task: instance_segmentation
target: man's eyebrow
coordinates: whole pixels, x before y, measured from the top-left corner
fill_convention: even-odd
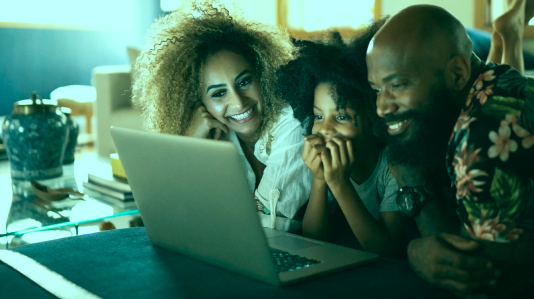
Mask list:
[[[383,83],[387,83],[387,82],[392,80],[399,76],[397,73],[396,73],[389,75],[383,78],[382,81]],[[375,85],[375,83],[369,80],[368,79],[368,84],[371,85]]]
[[[383,78],[382,81],[383,82],[385,83],[394,79],[399,76],[397,73],[395,73],[390,75],[389,75]]]
[[[249,70],[245,70],[243,71],[238,75],[236,76],[235,81],[239,80],[241,77],[250,72]]]
[[[226,84],[218,84],[216,85],[211,85],[207,88],[207,92],[211,89],[215,88],[222,87],[226,86]]]

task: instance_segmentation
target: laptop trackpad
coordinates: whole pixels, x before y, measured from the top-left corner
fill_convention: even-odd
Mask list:
[[[268,238],[268,242],[270,246],[278,248],[284,248],[288,250],[299,250],[316,246],[323,244],[321,243],[308,240],[302,239],[298,237],[287,235],[282,235],[276,237]]]

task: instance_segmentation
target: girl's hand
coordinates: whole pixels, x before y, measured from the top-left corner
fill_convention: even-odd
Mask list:
[[[217,120],[207,111],[204,105],[199,104],[193,112],[193,116],[191,124],[189,128],[187,129],[186,136],[202,138],[211,138],[217,141],[221,136],[223,130],[228,135],[229,131],[228,127]]]
[[[302,158],[305,164],[309,169],[313,175],[314,179],[323,180],[325,179],[324,176],[323,164],[321,160],[321,155],[326,149],[324,140],[320,137],[316,135],[309,135],[304,137],[304,145],[303,149]]]
[[[335,137],[326,143],[325,147],[329,150],[324,151],[321,156],[322,164],[324,168],[324,176],[327,183],[330,188],[343,183],[350,182],[351,169],[354,162],[353,149],[351,141],[347,139],[339,137]]]

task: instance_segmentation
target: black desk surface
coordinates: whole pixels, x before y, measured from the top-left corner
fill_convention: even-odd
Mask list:
[[[409,268],[407,262],[387,259],[382,259],[373,263],[281,288],[273,287],[262,283],[154,246],[150,243],[144,228],[129,228],[23,246],[13,249],[30,257],[91,292],[104,298],[249,298],[421,298],[451,298],[445,291],[435,288],[418,277]],[[0,263],[0,298],[55,298],[47,292],[7,265]]]

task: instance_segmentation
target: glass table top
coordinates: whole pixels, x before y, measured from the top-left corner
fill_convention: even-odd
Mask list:
[[[133,215],[138,215],[138,211],[134,201],[125,202],[102,195],[86,195],[81,198],[74,199],[70,198],[54,201],[47,200],[37,197],[29,181],[11,180],[9,161],[0,161],[0,248],[6,248],[80,234],[91,233],[106,229],[102,223],[107,222],[112,224],[111,228],[124,228],[130,226]],[[97,156],[91,148],[83,148],[75,155],[75,163],[68,165],[63,165],[63,175],[56,178],[37,181],[39,183],[50,188],[70,188],[83,192],[83,181],[87,182],[89,173],[96,174],[106,172],[111,172],[109,158]]]

